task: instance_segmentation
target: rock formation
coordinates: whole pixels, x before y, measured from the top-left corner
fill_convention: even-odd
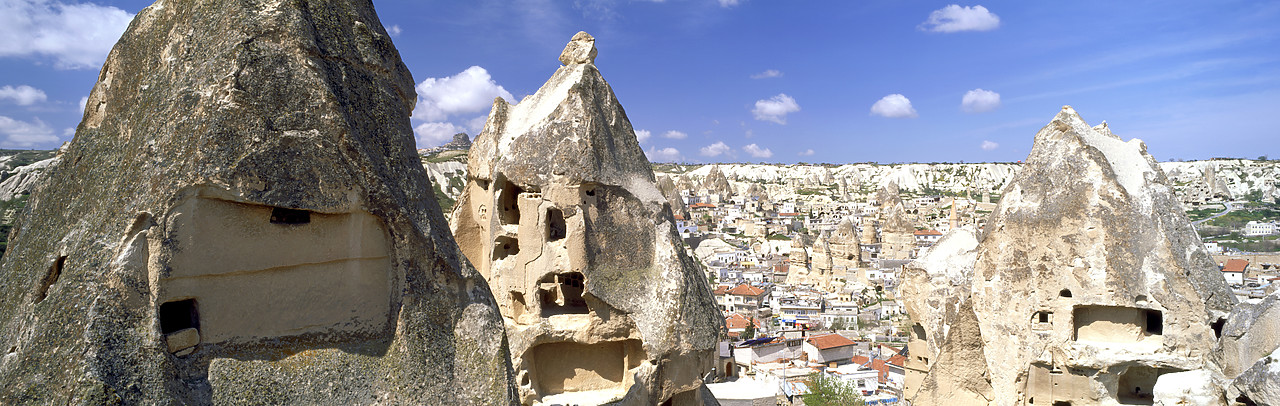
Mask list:
[[[28,211],[18,221],[0,279],[0,343],[9,350],[0,363],[0,404],[507,404],[513,387],[501,316],[488,288],[451,239],[416,153],[409,118],[414,102],[414,82],[369,2],[298,2],[266,4],[218,0],[156,4],[141,11],[106,59],[75,137],[44,185],[32,194]]]
[[[597,404],[620,400],[624,404],[658,404],[668,400],[692,400],[701,386],[700,377],[713,368],[718,331],[721,323],[705,276],[681,246],[669,206],[655,184],[654,175],[620,103],[591,60],[595,54],[593,38],[581,32],[566,47],[560,61],[565,63],[537,92],[514,106],[496,98],[490,117],[470,152],[467,189],[453,212],[453,231],[464,252],[487,278],[504,315],[522,402]]]
[[[713,166],[704,180],[701,187],[709,194],[717,194],[722,199],[728,199],[733,193],[732,187],[728,179],[719,168],[718,166]]]
[[[881,252],[878,258],[900,260],[911,259],[915,245],[914,233],[916,229],[913,222],[909,219],[902,203],[895,192],[889,200],[890,204],[881,206],[882,217],[880,223],[880,240]]]
[[[472,143],[469,137],[466,133],[456,133],[453,137],[451,141],[441,146],[442,149],[449,150],[469,150],[472,144]]]
[[[47,178],[48,169],[57,165],[59,161],[59,157],[53,157],[27,165],[15,168],[11,174],[0,183],[0,201],[8,201],[16,198],[20,196],[29,194],[39,184]]]
[[[846,271],[856,275],[853,279],[866,286],[870,285],[864,273],[855,271],[862,267],[862,259],[860,243],[861,237],[851,218],[844,218],[830,234],[828,240],[834,269],[838,269],[838,275]]]
[[[789,266],[786,283],[795,285],[807,280],[810,265],[808,252],[802,235],[796,235],[792,241],[791,249],[788,255]]]
[[[929,287],[903,289],[912,318],[919,327],[912,338],[929,344],[925,355],[915,352],[921,344],[913,340],[911,356],[933,359],[923,377],[915,376],[917,405],[945,398],[959,404],[1120,404],[1154,402],[1153,389],[1164,374],[1214,368],[1209,353],[1217,341],[1215,329],[1236,301],[1180,207],[1169,183],[1140,140],[1124,142],[1102,125],[1091,129],[1071,108],[1066,107],[1037,134],[1025,167],[1007,187],[983,235],[973,244],[950,243],[957,237],[949,234],[909,271],[903,287],[926,281]],[[949,262],[932,258],[957,258]]]

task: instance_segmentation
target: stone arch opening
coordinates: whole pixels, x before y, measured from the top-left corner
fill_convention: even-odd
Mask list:
[[[1073,297],[1072,292],[1068,289],[1064,289],[1060,290],[1059,295],[1061,297],[1069,298]]]

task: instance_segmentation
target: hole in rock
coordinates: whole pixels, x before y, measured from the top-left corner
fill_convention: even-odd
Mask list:
[[[311,215],[310,211],[276,207],[271,212],[270,222],[274,224],[293,225],[308,224],[311,220]]]
[[[1068,289],[1063,289],[1059,292],[1059,296],[1069,298],[1073,296],[1071,291]]]
[[[1135,343],[1151,336],[1157,336],[1162,334],[1162,314],[1156,310],[1114,306],[1077,306],[1073,311],[1073,323],[1075,339],[1079,341],[1091,341],[1121,343]]]
[[[1117,399],[1120,404],[1150,405],[1154,403],[1153,388],[1159,376],[1168,371],[1144,366],[1130,366],[1119,376],[1117,390]]]
[[[534,371],[533,378],[534,387],[544,396],[570,392],[606,390],[626,391],[625,378],[627,371],[640,365],[646,359],[641,340],[633,340],[612,341],[589,344],[569,342],[548,343],[535,346],[530,351]]]
[[[567,230],[565,221],[562,210],[554,208],[549,208],[546,215],[548,232],[547,239],[549,241],[555,241],[563,239],[566,235]]]
[[[518,224],[520,220],[520,211],[518,201],[518,197],[524,190],[510,182],[503,180],[499,183],[497,191],[498,205],[498,213],[501,224]]]
[[[912,326],[912,331],[914,334],[916,339],[922,340],[926,340],[926,333],[924,329],[921,325],[917,323]]]
[[[583,295],[585,288],[585,280],[583,274],[576,272],[547,275],[540,284],[540,289],[542,317],[548,317],[559,314],[586,314],[590,312]]]
[[[1212,323],[1211,324],[1211,328],[1213,329],[1216,338],[1221,338],[1223,329],[1225,324],[1226,320],[1225,318],[1220,318]]]
[[[43,278],[42,278],[34,297],[34,303],[39,303],[45,299],[51,286],[58,281],[66,260],[68,256],[59,256],[50,267]]]
[[[168,302],[160,304],[159,313],[161,332],[164,334],[169,334],[181,330],[189,328],[199,328],[199,317],[195,298]]]
[[[514,238],[504,236],[500,236],[495,239],[493,250],[492,259],[495,261],[518,254],[519,250],[519,242]]]

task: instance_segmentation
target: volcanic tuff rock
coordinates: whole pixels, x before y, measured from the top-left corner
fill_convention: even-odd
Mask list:
[[[1104,125],[1091,128],[1070,108],[1066,107],[1038,133],[1026,165],[1009,185],[977,245],[971,273],[964,265],[954,265],[961,278],[932,279],[935,287],[906,292],[921,339],[936,343],[924,357],[932,360],[915,399],[939,399],[950,388],[961,388],[969,403],[1010,405],[1023,403],[1050,404],[1059,401],[1108,404],[1152,401],[1152,389],[1162,374],[1212,367],[1207,353],[1216,341],[1213,325],[1227,314],[1236,301],[1181,209],[1168,181],[1139,140],[1123,142]],[[936,323],[937,304],[920,311],[936,289],[950,289],[941,283],[969,290],[970,300],[954,307],[942,307],[945,323]],[[957,357],[947,358],[947,346],[970,349],[981,363]],[[947,250],[941,243],[928,256],[944,255]]]
[[[514,391],[500,313],[482,277],[470,267],[449,234],[415,150],[409,116],[414,104],[414,83],[369,2],[338,1],[256,2],[206,0],[158,3],[141,11],[112,51],[100,73],[75,138],[43,187],[34,192],[0,271],[0,345],[10,349],[0,362],[0,403],[69,404],[508,404]]]
[[[451,216],[454,234],[468,257],[487,278],[503,311],[522,402],[599,404],[614,401],[624,404],[658,404],[668,400],[695,402],[703,374],[713,368],[718,331],[721,324],[707,281],[696,262],[684,253],[667,201],[656,186],[654,176],[622,108],[607,82],[590,61],[572,57],[537,92],[512,107],[499,97],[470,154],[467,188]],[[594,40],[580,32],[566,48],[566,54],[590,55]]]
[[[839,222],[828,238],[834,268],[851,271],[862,267],[862,256],[860,243],[861,237],[851,217],[846,217]],[[870,282],[865,278],[865,274],[861,272],[856,272],[858,282],[869,287]]]

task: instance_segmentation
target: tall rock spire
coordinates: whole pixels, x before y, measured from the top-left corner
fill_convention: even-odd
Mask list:
[[[619,400],[624,404],[658,404],[669,401],[695,400],[701,387],[700,377],[714,367],[717,336],[721,322],[707,280],[697,264],[684,253],[668,202],[655,184],[654,174],[615,95],[592,62],[596,55],[593,37],[578,32],[560,55],[561,66],[541,89],[514,106],[499,98],[469,155],[468,187],[453,212],[453,231],[465,253],[486,277],[503,311],[522,403],[600,404]]]
[[[1159,377],[1171,372],[1201,369],[1209,365],[1208,352],[1218,340],[1214,325],[1220,325],[1236,300],[1182,210],[1166,178],[1140,140],[1123,141],[1104,126],[1090,127],[1068,106],[1037,134],[1025,166],[1007,187],[978,244],[939,244],[928,254],[935,259],[973,257],[972,266],[961,261],[920,261],[909,267],[903,280],[929,280],[967,289],[956,306],[932,310],[920,300],[944,287],[910,289],[906,294],[922,336],[938,354],[920,354],[935,361],[914,400],[924,403],[946,399],[991,399],[992,405],[1051,404],[1060,401],[1095,404],[1150,402]],[[974,357],[940,358],[946,348],[985,349]]]
[[[513,388],[499,310],[482,278],[468,264],[450,236],[416,152],[408,118],[414,104],[414,83],[369,1],[258,2],[197,0],[180,2],[161,1],[141,11],[110,54],[91,93],[78,132],[45,187],[36,191],[17,227],[2,268],[0,341],[9,351],[0,370],[0,403],[71,404],[505,404]]]

